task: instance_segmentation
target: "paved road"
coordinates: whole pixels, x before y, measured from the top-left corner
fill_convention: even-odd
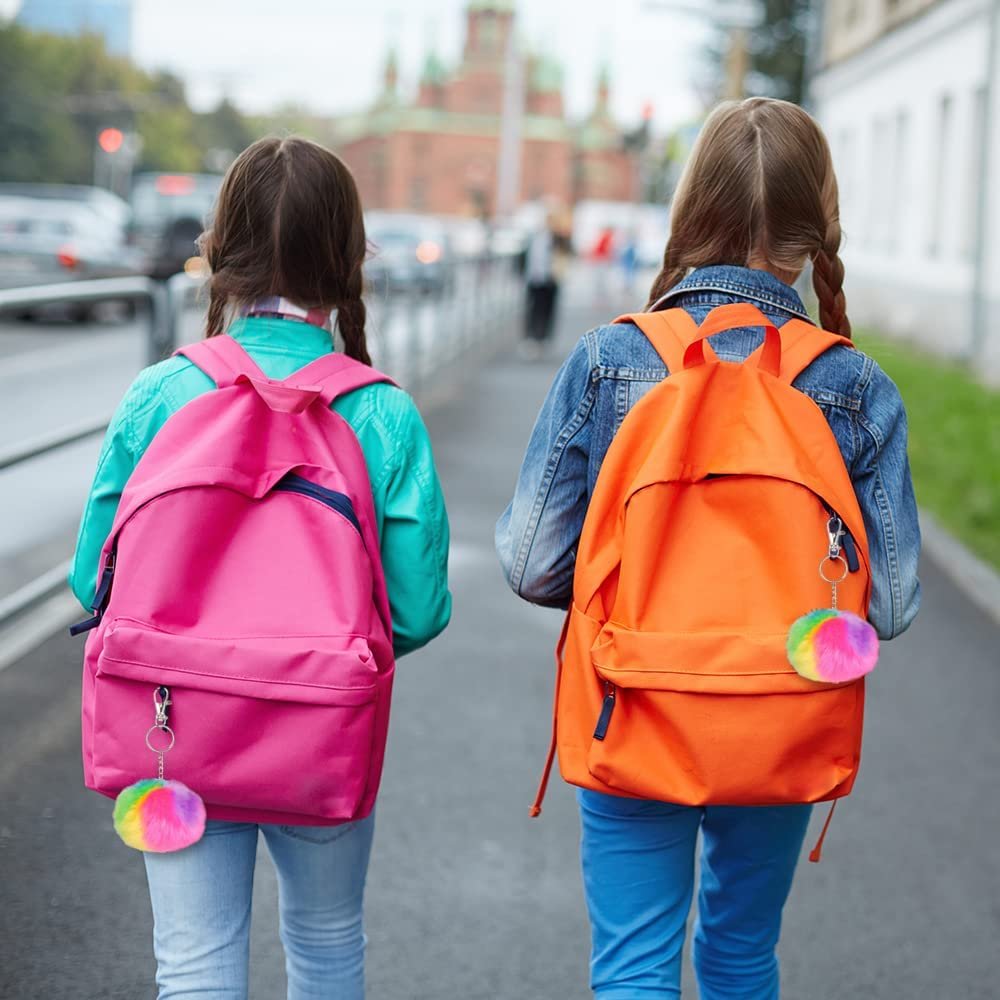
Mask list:
[[[576,858],[578,831],[571,791],[556,781],[540,821],[526,818],[547,738],[556,616],[517,602],[502,584],[492,553],[492,524],[509,495],[528,430],[555,366],[520,362],[511,352],[469,377],[462,392],[433,409],[428,419],[446,489],[453,528],[454,623],[438,642],[401,662],[368,898],[370,996],[375,1000],[574,1000],[586,997],[586,928]],[[932,564],[924,565],[925,611],[909,634],[887,647],[871,687],[865,762],[854,796],[839,808],[821,866],[803,864],[786,916],[783,952],[784,995],[792,1000],[984,1000],[995,996],[1000,856],[996,775],[1000,772],[998,630],[968,604]],[[115,841],[108,803],[81,790],[78,751],[78,645],[60,636],[0,675],[0,998],[66,1000],[152,997],[148,913],[140,858]],[[253,998],[267,1000],[283,995],[281,961],[275,935],[275,887],[268,863],[259,864],[253,940]],[[561,354],[575,334],[614,309],[567,309]]]

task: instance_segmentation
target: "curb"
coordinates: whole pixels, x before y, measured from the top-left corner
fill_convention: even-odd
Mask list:
[[[923,546],[924,550],[965,596],[996,624],[1000,626],[1000,574],[975,555],[941,526],[933,516],[921,508],[919,515]]]

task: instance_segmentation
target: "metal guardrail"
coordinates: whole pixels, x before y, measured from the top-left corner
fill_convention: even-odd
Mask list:
[[[510,322],[520,302],[523,285],[512,255],[487,255],[456,261],[453,292],[428,301],[401,295],[370,304],[373,315],[372,345],[379,365],[415,394],[435,372],[492,338]],[[181,273],[162,283],[143,277],[97,279],[0,290],[0,317],[9,312],[48,304],[114,301],[128,301],[148,304],[147,362],[152,364],[168,356],[176,348],[178,323],[185,299],[198,282]],[[99,418],[63,428],[0,451],[0,472],[99,434],[107,428],[108,418]],[[68,560],[0,599],[0,630],[65,587]],[[406,313],[406,343],[389,343],[386,333],[398,312]]]
[[[107,428],[110,419],[105,417],[82,422],[69,428],[62,428],[0,451],[0,471],[29,460],[89,438],[101,433]]]
[[[155,363],[168,355],[173,348],[176,334],[177,300],[198,283],[182,272],[163,282],[140,276],[85,280],[0,289],[0,316],[11,311],[51,304],[120,301],[144,303],[149,306],[149,322],[147,358],[149,363]]]

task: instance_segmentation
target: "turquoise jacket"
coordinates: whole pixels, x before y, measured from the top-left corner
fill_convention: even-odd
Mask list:
[[[378,383],[352,392],[334,402],[332,408],[347,420],[356,433],[368,464],[381,543],[382,558],[391,608],[395,651],[398,656],[426,644],[447,626],[452,608],[447,581],[449,530],[444,501],[426,429],[411,397],[399,388]],[[122,490],[155,434],[178,409],[215,386],[210,379],[184,357],[174,357],[141,371],[117,409],[109,427],[81,524],[69,582],[80,603],[88,609],[94,594],[100,552],[114,522]],[[269,378],[282,379],[331,349],[331,336],[326,330],[290,319],[250,317],[237,320],[228,330]]]

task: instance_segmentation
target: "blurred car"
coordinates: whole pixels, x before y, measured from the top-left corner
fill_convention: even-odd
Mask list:
[[[378,294],[394,292],[442,294],[450,291],[453,281],[453,256],[446,228],[441,222],[430,217],[374,213],[366,217],[366,232],[373,251],[366,264],[366,277],[370,287]]]
[[[165,279],[184,270],[187,262],[198,255],[196,241],[203,230],[214,205],[222,179],[222,175],[186,173],[141,173],[134,176],[130,203],[132,211],[131,242],[145,257],[144,272],[157,279]]]
[[[123,230],[128,226],[131,218],[131,209],[126,201],[106,189],[86,185],[3,182],[0,186],[0,198],[7,196],[78,202],[87,206]]]
[[[72,201],[0,194],[0,287],[20,287],[37,284],[132,275],[139,274],[139,257],[126,243],[124,227],[97,211],[85,201]],[[91,318],[93,304],[69,305],[71,315],[80,320]],[[38,310],[25,310],[19,315],[31,315]]]

